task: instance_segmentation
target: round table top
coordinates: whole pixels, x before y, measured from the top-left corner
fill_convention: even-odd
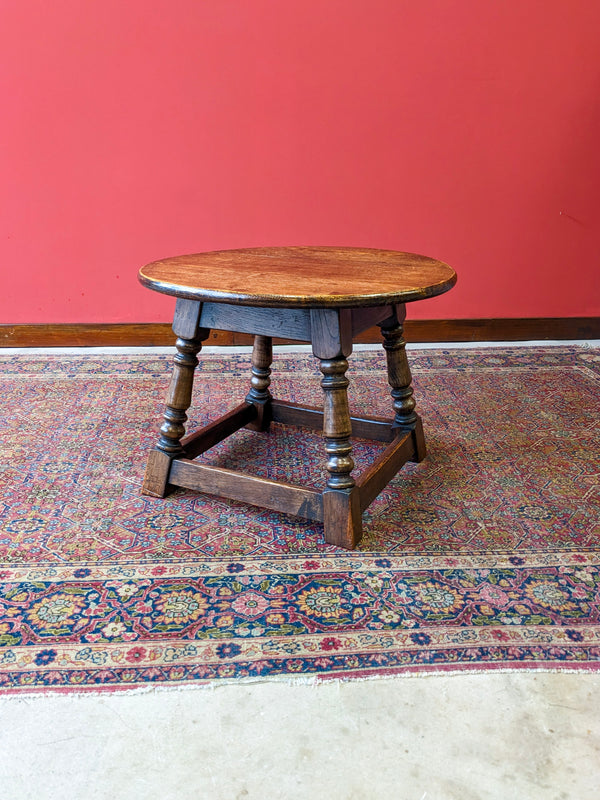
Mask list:
[[[447,264],[421,255],[387,250],[338,247],[266,247],[218,251],[172,257],[153,262],[142,268],[139,273],[141,283],[151,289],[171,295],[208,302],[220,302],[250,306],[332,308],[374,306],[414,301],[445,293],[456,283],[456,273]]]

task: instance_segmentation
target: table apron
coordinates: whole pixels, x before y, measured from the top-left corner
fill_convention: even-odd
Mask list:
[[[200,326],[204,328],[278,337],[307,342],[311,341],[310,309],[267,308],[243,306],[220,303],[203,303],[200,319]]]
[[[255,307],[209,302],[202,304],[199,326],[206,329],[229,331],[251,334],[257,334],[307,342],[312,341],[311,318],[310,308],[301,309]],[[356,335],[391,316],[393,312],[393,306],[378,306],[366,308],[351,308],[351,323],[352,337]]]

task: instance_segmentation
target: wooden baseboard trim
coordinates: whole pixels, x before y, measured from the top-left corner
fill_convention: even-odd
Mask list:
[[[405,338],[411,343],[550,340],[600,339],[600,317],[578,317],[574,318],[521,318],[434,320],[407,320],[405,324]],[[174,336],[169,323],[134,323],[70,324],[34,324],[0,325],[0,347],[68,347],[91,346],[171,346],[174,342]],[[214,331],[205,344],[228,346],[250,344],[253,338],[248,334]],[[355,341],[365,343],[375,343],[381,340],[379,328],[371,328],[360,335]],[[287,340],[274,340],[284,344]]]

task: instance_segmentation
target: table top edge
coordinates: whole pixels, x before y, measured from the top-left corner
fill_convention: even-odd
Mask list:
[[[438,296],[450,290],[457,283],[457,276],[454,271],[447,279],[437,284],[396,292],[353,295],[268,295],[227,292],[173,284],[148,277],[140,270],[138,277],[141,284],[147,288],[167,295],[205,302],[222,303],[245,306],[283,308],[289,307],[308,308],[351,308],[377,306],[412,302]]]
[[[247,306],[283,308],[345,308],[374,306],[412,302],[440,295],[452,288],[458,280],[455,271],[446,263],[430,257],[404,251],[351,247],[290,246],[219,250],[173,256],[150,262],[139,270],[138,279],[145,287],[164,294],[201,301]],[[337,274],[338,265],[349,269],[348,277]],[[304,272],[301,282],[292,278],[298,269]],[[261,279],[253,284],[255,266]],[[364,279],[373,269],[374,282]],[[248,273],[248,280],[240,281],[239,276]],[[322,280],[330,271],[332,281]],[[221,285],[214,277],[222,274]],[[290,280],[282,279],[282,275],[290,275]],[[269,265],[273,265],[272,280]]]

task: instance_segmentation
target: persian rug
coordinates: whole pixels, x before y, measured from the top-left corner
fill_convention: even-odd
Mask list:
[[[154,445],[172,361],[167,355],[0,355],[1,394],[0,523],[0,691],[116,689],[297,676],[317,680],[469,670],[518,669],[598,670],[600,663],[600,349],[561,347],[410,351],[416,396],[428,439],[428,459],[405,466],[364,514],[364,541],[353,553],[325,544],[319,524],[181,489],[162,500],[140,495],[147,451]],[[275,425],[269,434],[243,430],[202,457],[209,462],[303,483],[322,486],[323,451],[319,436]],[[248,388],[249,355],[200,355],[189,431],[231,408]],[[382,352],[360,351],[351,356],[351,406],[359,412],[382,415],[392,412]],[[284,354],[275,357],[272,388],[276,397],[318,403],[320,375],[311,354]],[[380,445],[356,440],[354,454],[359,473]]]

